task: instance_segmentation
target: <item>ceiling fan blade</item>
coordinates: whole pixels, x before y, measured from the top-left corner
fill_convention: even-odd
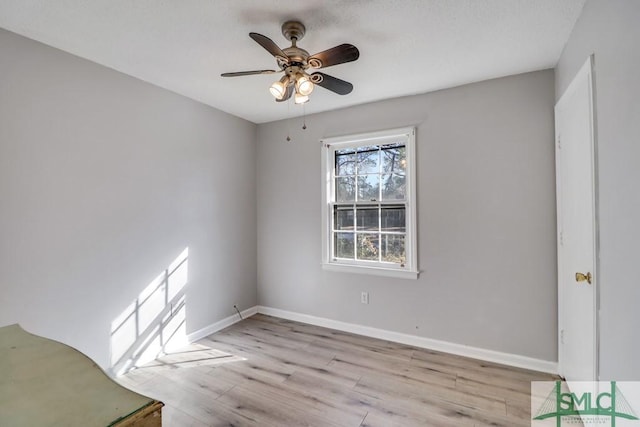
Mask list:
[[[310,56],[307,61],[312,68],[324,68],[339,64],[355,61],[359,58],[359,50],[354,45],[348,44],[342,44],[324,51]]]
[[[282,99],[276,99],[276,102],[283,102],[288,100],[292,95],[294,91],[294,85],[292,84],[288,86],[284,95]]]
[[[353,89],[353,85],[348,82],[326,74],[320,72],[316,72],[310,75],[310,76],[313,83],[336,93],[340,95],[346,95],[350,93]]]
[[[288,61],[288,57],[272,40],[265,36],[258,33],[250,32],[250,37],[275,57],[280,57]]]
[[[251,75],[268,74],[272,74],[277,72],[274,70],[256,70],[254,71],[248,71],[234,72],[222,73],[221,76],[224,77],[231,77],[244,76]]]

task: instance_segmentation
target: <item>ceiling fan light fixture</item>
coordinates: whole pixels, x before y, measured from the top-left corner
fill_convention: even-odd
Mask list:
[[[300,73],[296,78],[296,90],[299,95],[307,96],[311,94],[314,88],[314,84],[313,84],[308,76],[304,74]]]
[[[285,96],[289,82],[289,77],[285,74],[280,80],[273,83],[270,88],[270,92],[276,99],[281,100]]]
[[[296,104],[303,104],[309,101],[309,96],[307,95],[303,95],[299,93],[296,93],[294,97],[294,100]]]

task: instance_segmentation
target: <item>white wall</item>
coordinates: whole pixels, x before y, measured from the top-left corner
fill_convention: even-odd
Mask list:
[[[108,367],[110,323],[185,247],[189,247],[189,282],[187,290],[187,332],[191,332],[233,314],[233,303],[242,309],[256,305],[255,141],[256,127],[250,123],[114,71],[0,29],[0,325],[20,322],[26,329],[76,346],[104,367]]]
[[[557,360],[557,325],[554,144],[553,129],[554,71],[548,70],[488,81],[417,96],[395,99],[307,117],[307,131],[301,131],[301,118],[259,125],[257,141],[258,223],[258,292],[260,305],[550,361]],[[416,281],[323,271],[321,267],[321,205],[320,138],[399,127],[417,125],[419,264],[422,273]],[[370,292],[370,305],[360,304],[360,291]],[[292,133],[292,142],[285,141],[289,127]]]
[[[640,237],[640,166],[640,83],[638,79],[640,68],[640,25],[640,3],[636,0],[588,0],[559,61],[556,74],[556,98],[560,97],[580,67],[590,54],[595,54],[595,84],[597,132],[600,246],[600,377],[604,380],[640,380],[640,339],[637,328],[640,323],[640,280],[637,275]]]

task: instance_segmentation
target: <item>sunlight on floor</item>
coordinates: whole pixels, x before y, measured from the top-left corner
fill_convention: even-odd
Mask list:
[[[228,352],[217,349],[198,343],[194,343],[179,350],[171,351],[144,365],[143,369],[150,369],[163,367],[170,368],[184,368],[196,366],[216,366],[228,363],[247,360],[246,358],[234,355]]]

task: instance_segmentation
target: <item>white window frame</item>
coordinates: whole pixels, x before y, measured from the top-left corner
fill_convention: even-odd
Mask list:
[[[378,275],[411,279],[417,279],[419,274],[417,251],[416,179],[416,162],[415,147],[416,133],[414,127],[402,128],[322,139],[322,257],[322,265],[325,270]],[[405,205],[405,216],[406,226],[405,245],[406,259],[404,265],[366,261],[338,259],[332,258],[332,247],[333,237],[332,228],[333,214],[332,207],[334,191],[335,150],[366,145],[381,145],[387,143],[398,142],[399,137],[403,139],[405,143],[407,165],[405,174],[406,200],[400,203]]]

